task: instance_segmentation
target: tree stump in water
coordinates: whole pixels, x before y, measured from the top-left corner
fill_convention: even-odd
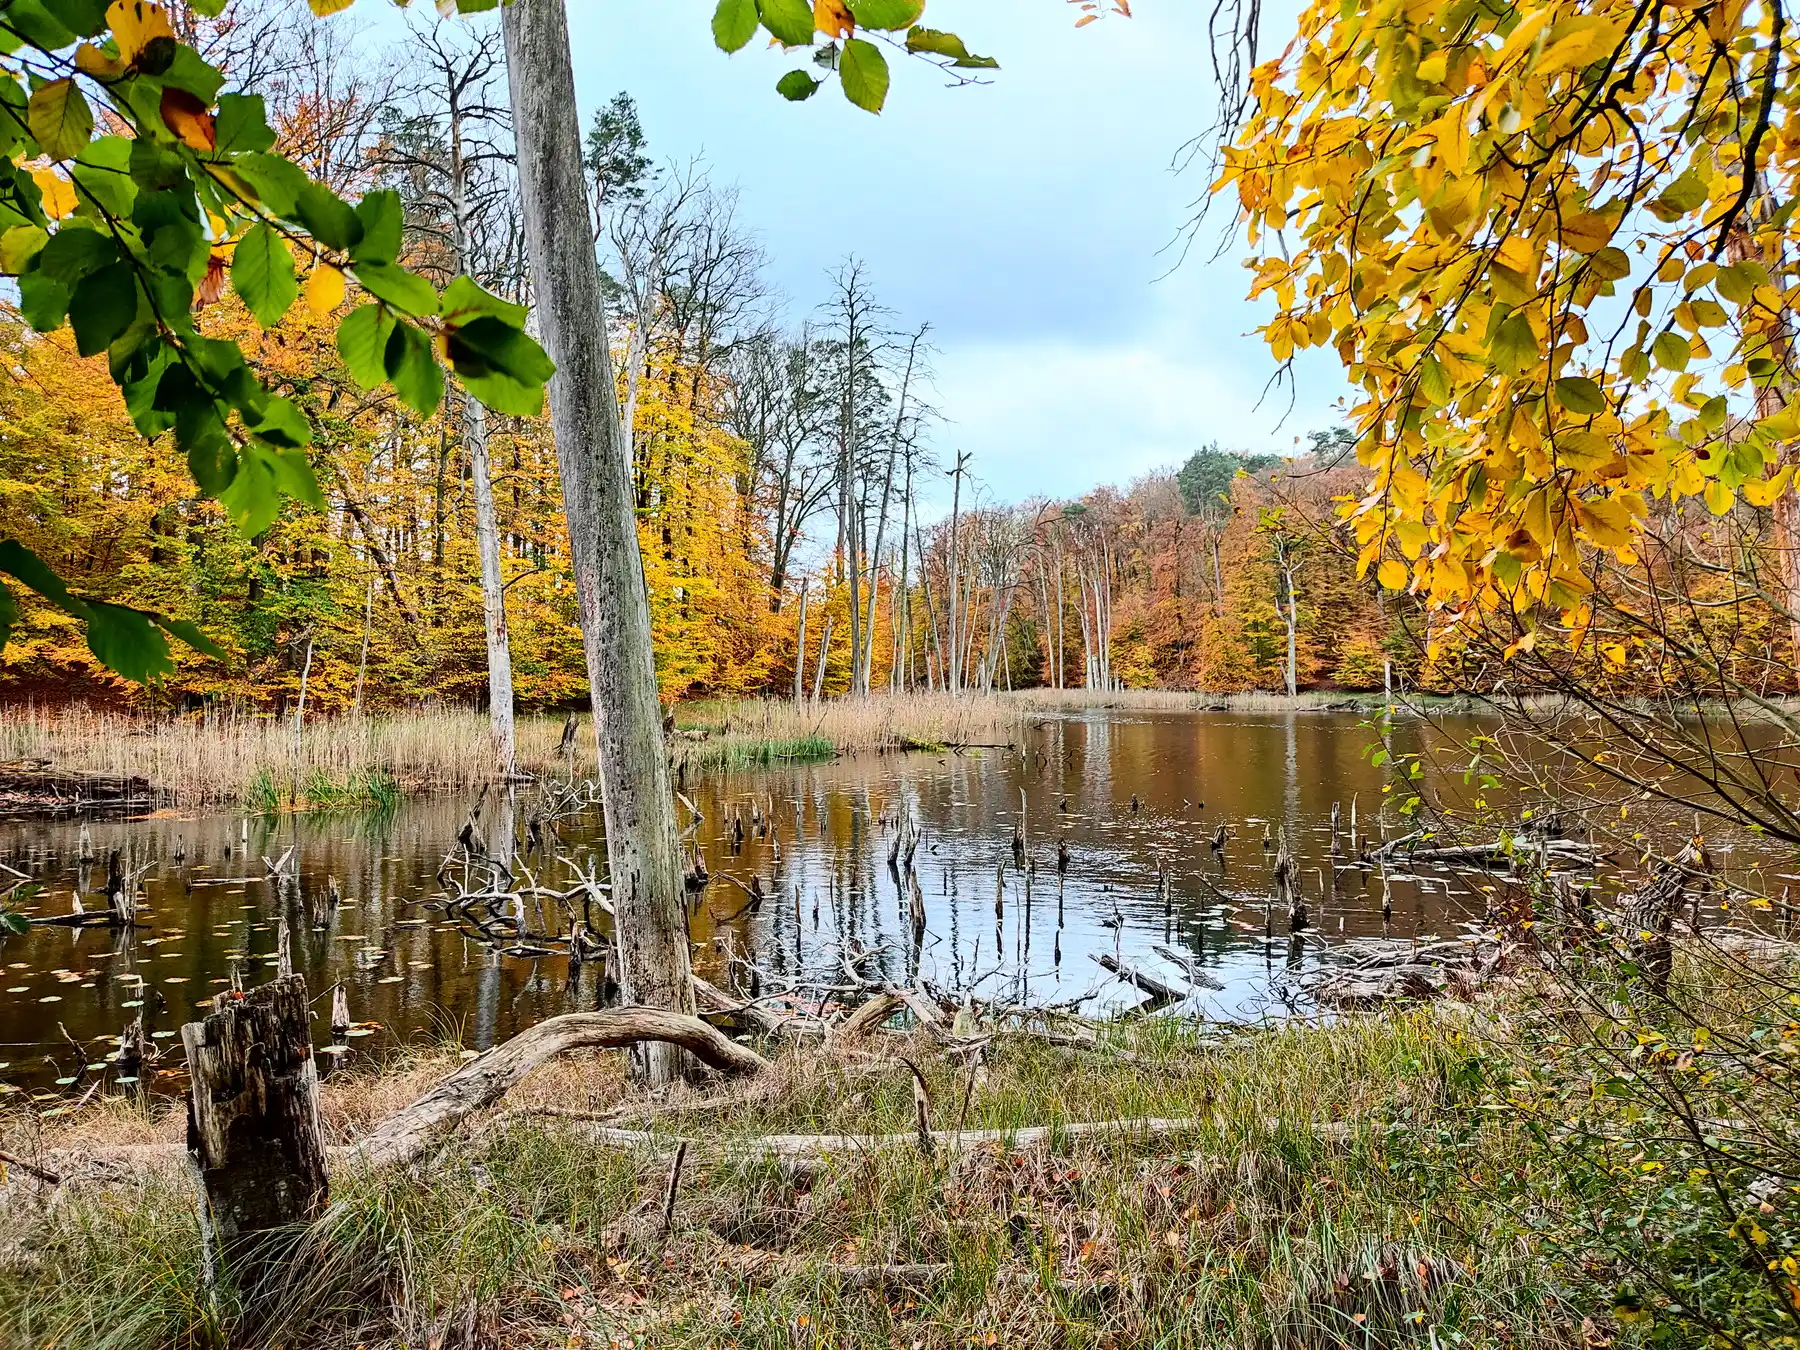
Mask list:
[[[314,1220],[326,1204],[328,1185],[304,978],[295,974],[240,995],[220,994],[208,1018],[182,1027],[191,1075],[188,1146],[202,1179],[211,1232],[225,1263],[248,1294],[290,1246],[281,1232]]]

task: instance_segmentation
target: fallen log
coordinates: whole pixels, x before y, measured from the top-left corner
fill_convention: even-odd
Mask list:
[[[988,1144],[1000,1144],[1016,1150],[1067,1140],[1089,1138],[1158,1139],[1192,1133],[1204,1128],[1204,1122],[1195,1118],[1134,1118],[1108,1121],[1082,1122],[1000,1129],[929,1131],[934,1156],[941,1159]],[[874,1135],[774,1135],[724,1143],[717,1155],[727,1162],[776,1162],[789,1177],[810,1176],[836,1157],[869,1154],[898,1149],[919,1151],[921,1136],[917,1129],[902,1133]],[[621,1148],[672,1152],[682,1137],[604,1126],[593,1126],[580,1133],[596,1143]],[[690,1148],[700,1141],[685,1139]]]
[[[1223,983],[1206,973],[1191,959],[1162,944],[1153,944],[1153,951],[1180,969],[1191,984],[1198,988],[1222,990],[1226,987]]]
[[[501,1099],[533,1070],[556,1056],[578,1049],[627,1048],[646,1041],[677,1045],[719,1072],[737,1075],[756,1074],[771,1067],[763,1057],[695,1017],[642,1007],[625,1007],[550,1018],[481,1054],[409,1106],[390,1116],[348,1150],[351,1160],[372,1167],[390,1166],[417,1158],[439,1134]]]
[[[1448,864],[1467,864],[1484,867],[1507,867],[1519,858],[1541,857],[1547,860],[1591,865],[1603,858],[1603,851],[1583,841],[1564,839],[1536,839],[1524,836],[1478,844],[1429,847],[1407,847],[1423,836],[1416,833],[1381,846],[1366,856],[1371,861],[1389,861],[1403,855],[1410,862]]]
[[[1183,1001],[1197,990],[1191,985],[1186,989],[1182,989],[1117,958],[1106,953],[1090,953],[1092,957],[1100,966],[1154,998],[1170,1002]]]

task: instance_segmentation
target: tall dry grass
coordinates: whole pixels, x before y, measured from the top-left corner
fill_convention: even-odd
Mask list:
[[[384,779],[400,791],[462,790],[492,779],[499,770],[484,713],[465,710],[430,710],[357,718],[324,718],[306,723],[297,735],[290,720],[239,712],[186,716],[137,715],[73,706],[54,710],[32,707],[6,709],[0,716],[0,761],[46,761],[57,774],[146,778],[178,805],[195,806],[247,800],[303,800],[322,785],[343,785]],[[562,726],[560,717],[523,717],[517,726],[520,767],[536,772],[554,768]]]
[[[174,804],[191,807],[240,802],[268,810],[295,803],[321,805],[379,801],[399,792],[463,791],[492,780],[499,770],[483,711],[454,708],[311,720],[296,734],[290,720],[238,710],[191,715],[133,714],[78,706],[0,708],[0,763],[44,761],[59,775],[146,778]],[[1340,695],[1203,694],[1169,691],[1035,691],[990,695],[919,692],[817,703],[767,699],[698,701],[680,707],[670,755],[693,770],[742,769],[876,750],[1012,744],[1035,719],[1101,707],[1140,712],[1197,710],[1220,705],[1245,713],[1315,708],[1342,700]],[[520,716],[517,725],[519,769],[539,775],[570,771],[558,757],[562,716]],[[592,762],[592,730],[582,726],[573,771],[588,772]]]

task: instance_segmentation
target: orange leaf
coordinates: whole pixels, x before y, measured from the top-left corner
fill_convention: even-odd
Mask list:
[[[195,309],[202,309],[215,302],[223,295],[227,284],[228,267],[225,257],[215,250],[209,255],[206,272],[195,291],[194,303]]]
[[[189,92],[171,86],[164,89],[160,102],[160,113],[170,132],[185,145],[195,150],[212,150],[217,146],[213,115],[205,103]]]
[[[1091,13],[1084,15],[1076,21],[1074,27],[1079,28],[1095,21],[1098,16]]]
[[[855,33],[855,20],[844,0],[815,0],[814,7],[815,28],[832,38],[849,37]]]

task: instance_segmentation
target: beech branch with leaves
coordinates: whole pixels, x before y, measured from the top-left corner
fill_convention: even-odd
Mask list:
[[[279,153],[258,94],[224,91],[228,77],[177,36],[163,5],[142,0],[14,0],[0,10],[0,274],[17,279],[22,317],[39,333],[70,326],[80,355],[104,355],[136,428],[147,438],[170,437],[202,492],[217,499],[247,537],[269,528],[286,497],[317,506],[323,501],[307,452],[313,431],[298,404],[267,389],[236,343],[203,334],[195,316],[228,283],[263,328],[275,327],[300,299],[320,317],[340,311],[353,280],[367,298],[342,318],[336,340],[348,372],[364,389],[387,383],[408,407],[428,416],[444,397],[444,362],[468,390],[497,411],[529,416],[539,413],[552,364],[523,329],[525,311],[459,276],[443,292],[399,264],[403,225],[399,195],[377,190],[350,204]],[[0,573],[86,623],[89,646],[105,666],[136,681],[155,679],[174,668],[168,635],[217,655],[201,629],[152,613],[77,596],[29,549],[0,540]],[[18,613],[13,593],[0,582],[0,643]],[[195,14],[217,15],[226,0],[192,0]]]
[[[1741,501],[1774,509],[1789,614],[1800,613],[1792,448],[1800,432],[1793,363],[1794,176],[1800,146],[1794,34],[1779,0],[1553,0],[1545,5],[1385,0],[1364,7],[1314,0],[1284,52],[1251,72],[1247,118],[1224,153],[1214,192],[1232,190],[1260,256],[1252,294],[1273,296],[1277,313],[1260,331],[1282,363],[1306,347],[1334,350],[1361,396],[1353,411],[1360,459],[1373,473],[1366,493],[1341,505],[1368,567],[1391,589],[1410,589],[1450,620],[1493,611],[1515,614],[1527,650],[1542,628],[1580,645],[1591,622],[1596,559],[1633,566],[1652,502],[1699,498],[1717,515]]]

